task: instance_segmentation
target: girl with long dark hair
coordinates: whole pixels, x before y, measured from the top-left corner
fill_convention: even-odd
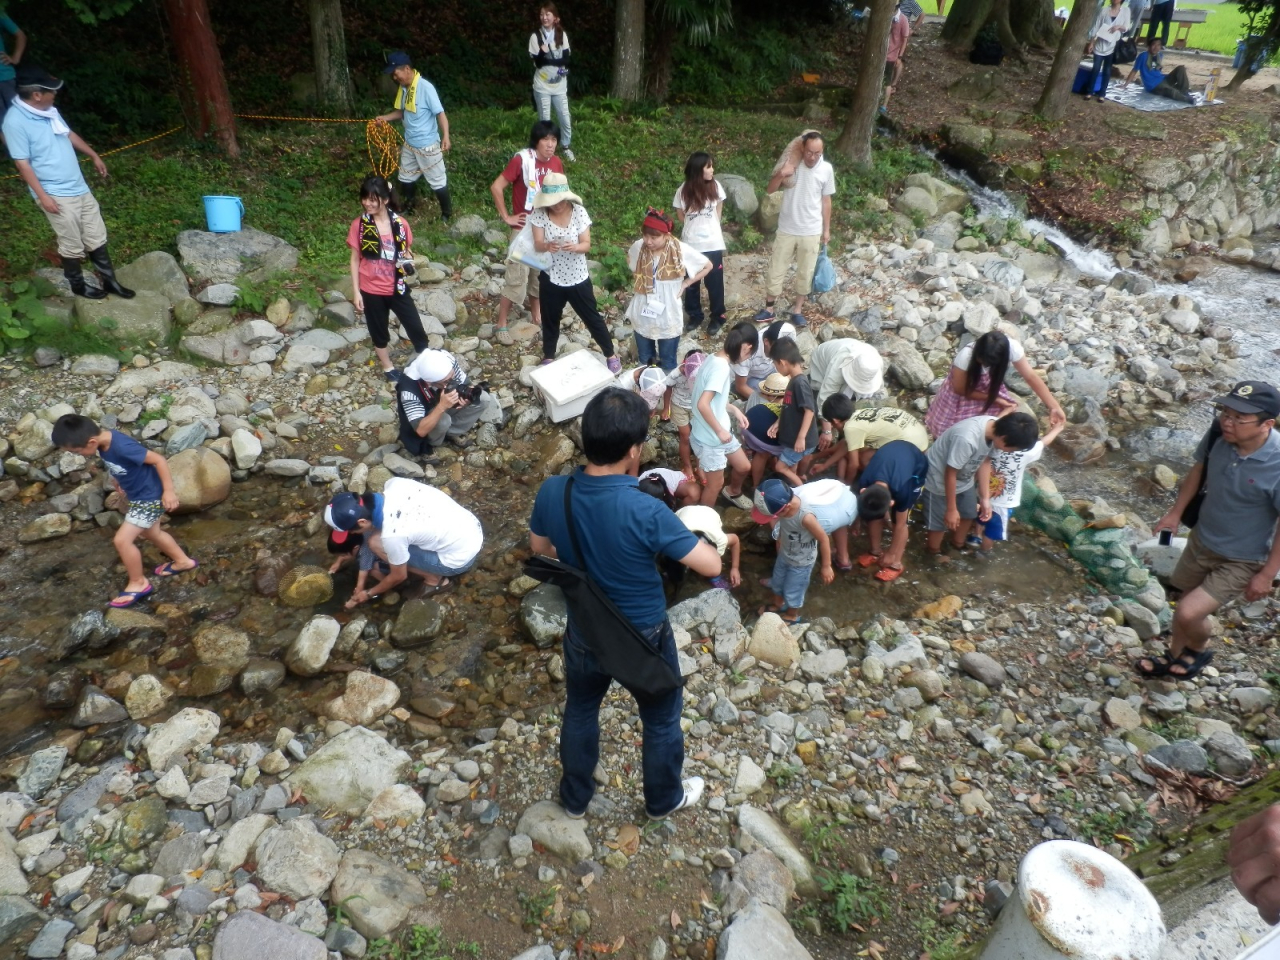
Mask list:
[[[351,248],[350,269],[356,311],[364,314],[375,352],[387,380],[395,382],[399,374],[389,356],[389,315],[395,313],[418,353],[427,348],[427,339],[418,310],[407,289],[405,278],[413,273],[412,232],[409,222],[393,210],[391,186],[381,176],[368,176],[361,185],[359,196],[364,213],[352,222],[348,233],[347,244]]]
[[[1016,409],[1017,403],[1004,383],[1009,367],[1013,366],[1050,411],[1051,426],[1065,423],[1066,418],[1060,404],[1031,366],[1020,343],[998,330],[992,330],[965,347],[956,356],[947,379],[928,410],[924,423],[931,436],[937,438],[954,424],[974,416],[987,415],[1001,416]]]
[[[533,81],[533,98],[540,120],[550,120],[553,105],[559,120],[561,138],[560,143],[565,158],[572,162],[577,160],[571,148],[572,130],[567,91],[568,64],[570,53],[569,40],[563,28],[556,5],[550,1],[539,5],[539,28],[531,35],[528,49],[535,66]]]
[[[692,154],[685,165],[684,181],[675,194],[672,206],[679,211],[683,226],[681,240],[712,262],[711,270],[703,280],[707,290],[711,319],[708,329],[708,336],[716,336],[725,323],[723,260],[726,248],[721,227],[721,213],[726,194],[722,186],[714,177],[714,160],[709,153],[700,151]],[[686,333],[698,329],[703,320],[699,284],[694,282],[684,293],[684,307],[688,317],[685,327]]]

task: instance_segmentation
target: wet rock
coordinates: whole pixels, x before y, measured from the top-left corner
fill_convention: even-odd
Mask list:
[[[567,627],[568,611],[562,591],[552,584],[541,584],[524,595],[521,604],[521,621],[536,646],[540,649],[550,648],[561,640]]]
[[[392,641],[397,647],[410,648],[423,644],[437,636],[443,624],[443,615],[439,604],[431,600],[412,600],[402,606],[392,631]]]
[[[273,556],[265,559],[259,564],[254,573],[254,588],[261,595],[267,597],[275,597],[278,592],[281,580],[289,568],[289,561],[285,557]]]
[[[787,919],[775,908],[753,897],[736,916],[720,937],[715,960],[812,960],[812,956],[797,939]]]
[[[286,672],[285,665],[279,661],[260,658],[250,660],[239,676],[241,688],[245,695],[251,697],[260,697],[280,686],[284,679]]]
[[[204,623],[197,629],[192,641],[196,655],[201,663],[212,666],[225,668],[234,672],[239,671],[248,663],[250,650],[250,639],[244,632],[222,623]]]
[[[819,888],[808,860],[795,845],[783,827],[767,813],[744,803],[738,810],[739,827],[771,852],[789,869],[795,881],[796,890],[803,896],[819,896]]]
[[[776,613],[764,613],[758,620],[754,628],[746,651],[756,659],[784,669],[798,662],[800,658],[800,651],[798,642],[789,629],[787,624]]]
[[[36,543],[58,538],[70,534],[72,527],[72,519],[69,514],[59,513],[53,513],[39,517],[22,527],[18,533],[18,542],[25,544]]]
[[[230,465],[210,448],[197,446],[182,451],[168,458],[168,463],[173,480],[175,493],[181,505],[173,512],[177,514],[185,514],[203,511],[225,500],[230,493],[231,481]]]
[[[128,718],[127,710],[115,700],[108,696],[96,686],[89,685],[84,687],[74,713],[70,721],[72,726],[82,728],[102,724],[114,723]]]
[[[264,813],[254,813],[235,823],[224,835],[213,862],[214,867],[226,873],[230,873],[250,860],[251,853],[261,836],[276,823],[274,818]]]
[[[329,894],[330,902],[343,904],[354,928],[370,940],[388,936],[408,920],[412,912],[425,906],[427,902],[425,890],[418,878],[399,866],[365,850],[353,849],[344,854]]]
[[[539,801],[525,810],[518,823],[515,833],[526,835],[569,863],[574,863],[591,857],[592,846],[586,835],[585,821],[571,819],[560,805],[552,801]]]
[[[1170,768],[1192,774],[1202,774],[1209,770],[1209,757],[1205,750],[1193,741],[1179,740],[1168,744],[1156,747],[1147,754],[1148,758]]]
[[[285,894],[297,900],[320,896],[327,890],[337,872],[340,860],[339,850],[334,842],[319,832],[309,817],[300,817],[269,829],[258,840],[256,850],[258,868],[257,873],[269,890]]]
[[[1233,778],[1243,777],[1253,768],[1254,760],[1247,741],[1232,732],[1216,731],[1204,741],[1203,747],[1218,773]]]
[[[385,740],[363,727],[355,727],[342,733],[322,746],[289,776],[289,784],[303,792],[310,802],[321,808],[330,808],[354,816],[362,815],[374,797],[397,782],[406,771],[411,761],[409,755],[390,746]]]
[[[280,578],[278,589],[278,597],[284,604],[294,607],[314,606],[328,601],[334,594],[332,577],[325,568],[309,565],[301,565],[293,568]]]
[[[121,815],[116,837],[127,850],[139,850],[164,833],[167,825],[167,813],[164,800],[153,794],[136,801],[125,805],[120,808]]]
[[[334,618],[326,615],[317,615],[307,622],[290,646],[285,656],[285,663],[289,670],[300,676],[314,676],[324,668],[341,631],[341,626]]]
[[[190,680],[184,692],[189,696],[199,698],[212,696],[230,689],[234,682],[235,676],[235,671],[225,668],[212,666],[204,664],[198,664],[192,671]]]
[[[1003,685],[1007,677],[1005,668],[993,658],[986,654],[978,652],[971,652],[963,655],[960,659],[960,667],[966,674],[993,689],[997,689]]]
[[[328,960],[328,951],[323,941],[294,927],[274,921],[263,915],[246,910],[238,912],[221,925],[214,939],[211,960],[261,960],[268,957],[274,960]]]
[[[68,752],[65,746],[52,746],[32,753],[17,780],[17,789],[37,801],[55,783],[64,766]]]
[[[387,822],[405,821],[409,822],[419,820],[426,813],[426,803],[416,790],[407,784],[396,784],[379,793],[370,803],[364,812],[364,817]]]
[[[152,770],[162,774],[174,762],[180,761],[186,753],[211,743],[220,729],[221,720],[217,714],[207,710],[189,707],[182,710],[169,720],[151,727],[143,741],[143,745],[147,752]]]
[[[395,707],[399,700],[401,691],[395,683],[385,678],[362,671],[353,671],[347,674],[346,686],[343,694],[329,702],[324,709],[329,717],[357,726],[371,723]]]

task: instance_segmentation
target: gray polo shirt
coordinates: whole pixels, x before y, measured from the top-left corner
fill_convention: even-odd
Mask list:
[[[1206,492],[1196,529],[1197,537],[1206,548],[1230,559],[1257,562],[1265,561],[1269,553],[1280,512],[1280,436],[1274,428],[1262,446],[1248,457],[1242,457],[1223,437],[1214,445],[1207,464]],[[1208,444],[1207,433],[1198,446],[1195,456],[1198,461],[1203,460]]]
[[[957,471],[956,486],[957,494],[970,489],[974,484],[974,477],[982,462],[991,455],[994,445],[986,439],[985,433],[988,424],[996,418],[989,416],[976,416],[959,422],[944,432],[928,450],[928,468],[925,490],[937,495],[946,495],[945,470],[950,467]]]

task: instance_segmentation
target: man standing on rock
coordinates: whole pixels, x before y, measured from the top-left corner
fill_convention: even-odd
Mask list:
[[[794,285],[795,299],[789,321],[798,328],[808,325],[802,313],[805,300],[811,291],[820,246],[829,243],[832,211],[832,197],[836,191],[834,171],[830,163],[823,159],[824,143],[820,133],[810,130],[803,134],[785,156],[769,181],[766,192],[771,194],[780,189],[784,191],[767,279],[766,304],[753,318],[758,323],[771,323],[776,319],[773,306],[782,291],[788,268],[794,259],[796,266]]]
[[[1199,674],[1214,656],[1206,647],[1211,633],[1209,618],[1221,605],[1240,597],[1252,603],[1268,595],[1280,568],[1280,440],[1273,427],[1280,412],[1280,394],[1272,385],[1259,381],[1244,381],[1214,401],[1218,418],[1200,442],[1195,454],[1196,463],[1183,480],[1174,506],[1153,528],[1175,532],[1199,491],[1204,491],[1200,512],[1169,582],[1183,594],[1175,609],[1169,654],[1142,658],[1134,665],[1143,676],[1189,679]]]
[[[582,418],[582,445],[588,464],[570,476],[551,477],[539,488],[530,522],[530,543],[535,554],[553,557],[587,572],[622,613],[679,675],[673,631],[667,617],[665,594],[655,560],[659,554],[681,563],[703,577],[718,577],[723,566],[715,547],[696,536],[664,503],[639,491],[635,475],[649,426],[650,409],[638,394],[611,387],[589,401]],[[603,671],[579,631],[571,608],[564,641],[566,696],[560,747],[561,764],[560,801],[570,818],[584,817],[595,792],[594,774],[599,758],[599,708],[613,678]],[[681,781],[685,747],[681,728],[682,688],[657,698],[637,698],[643,729],[643,785],[646,813],[658,821],[699,801],[705,785],[700,776]],[[569,481],[573,532],[566,511],[566,485]],[[574,549],[574,532],[583,555]]]
[[[83,176],[76,155],[77,150],[92,159],[99,176],[107,177],[107,168],[99,155],[81,138],[71,130],[53,103],[64,82],[43,70],[34,66],[20,68],[16,76],[18,95],[4,115],[3,134],[19,174],[54,229],[64,274],[74,295],[101,300],[109,293],[128,299],[135,293],[119,284],[107,248],[107,233],[100,209]],[[86,287],[81,260],[87,255],[100,275],[103,289]]]
[[[398,176],[402,211],[407,214],[411,213],[415,200],[417,181],[422,177],[435,194],[440,205],[442,219],[447,223],[452,217],[452,208],[443,154],[451,149],[449,123],[435,87],[414,68],[408,54],[398,50],[387,56],[384,74],[390,74],[401,88],[397,93],[393,111],[374,118],[375,124],[401,120],[404,126],[404,142],[401,147]]]

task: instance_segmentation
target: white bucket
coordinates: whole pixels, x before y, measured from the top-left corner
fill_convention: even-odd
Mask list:
[[[1032,849],[1021,861],[1015,895],[1006,903],[980,956],[985,960],[1153,960],[1159,955],[1166,933],[1158,904],[1142,882],[1121,862],[1092,846],[1066,840],[1045,842]]]

